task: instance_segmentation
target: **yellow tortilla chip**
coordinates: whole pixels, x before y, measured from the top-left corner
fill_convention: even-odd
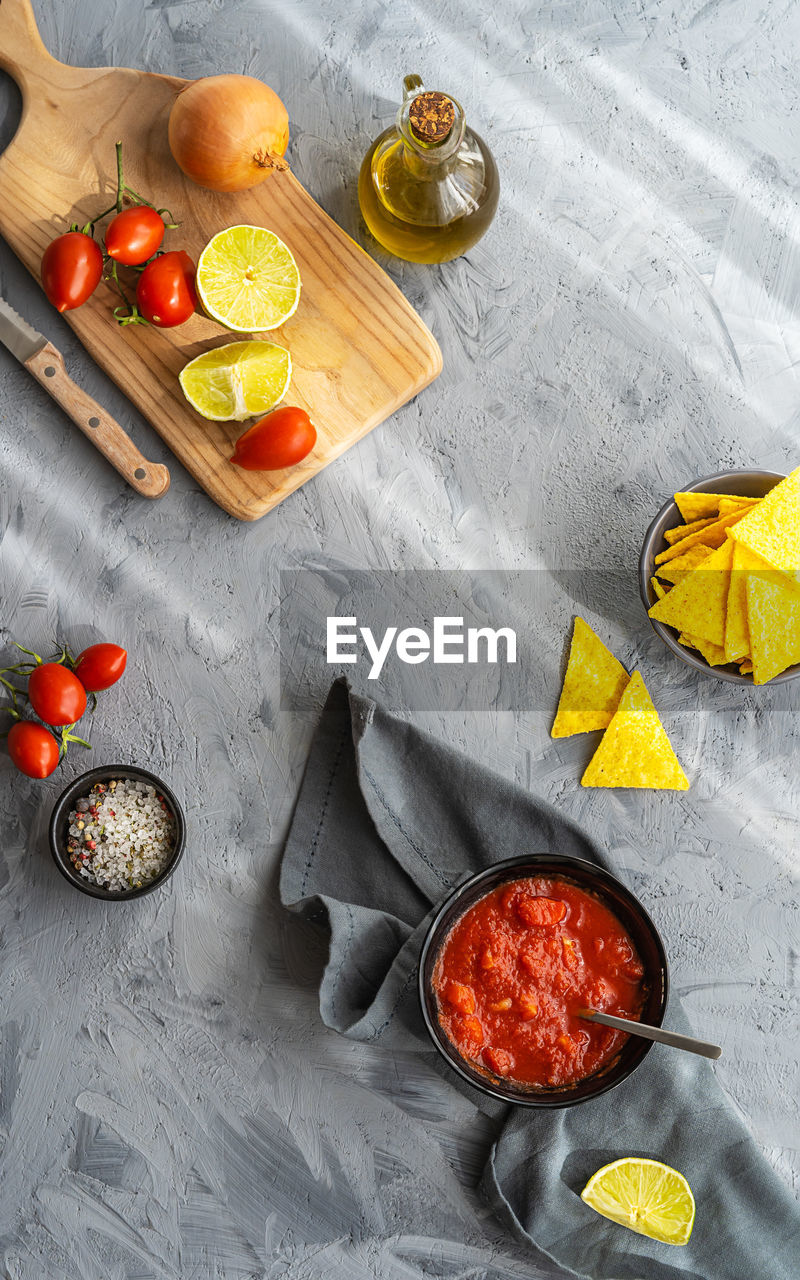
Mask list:
[[[629,679],[628,673],[582,618],[576,616],[567,666],[557,711],[551,732],[552,737],[557,738],[607,727],[616,710]]]
[[[660,577],[676,584],[687,571],[695,569],[707,559],[713,553],[711,548],[700,544],[693,546],[682,555],[677,557],[659,568],[658,572]]]
[[[793,580],[800,582],[800,466],[772,489],[757,506],[747,511],[732,536]]]
[[[620,702],[619,706],[582,778],[582,785],[586,787],[622,787],[687,790],[690,784],[677,759],[639,671],[633,674]]]
[[[749,658],[742,661],[739,665],[740,674],[751,674],[753,671],[753,663]]]
[[[727,661],[738,661],[750,654],[750,640],[747,610],[746,585],[747,571],[758,568],[758,558],[741,544],[733,542],[734,548],[731,569],[731,576],[726,609],[724,648]]]
[[[666,588],[660,583],[656,577],[651,577],[650,582],[657,599],[663,599],[667,592],[668,588]]]
[[[683,539],[655,557],[655,564],[659,565],[676,558],[698,544],[713,548],[720,548],[726,539],[726,529],[756,513],[755,511],[736,512],[715,521],[709,525]]]
[[[668,544],[672,545],[693,533],[715,522],[715,517],[708,518],[694,521],[690,523],[677,526],[664,532],[663,537]]]
[[[685,635],[679,636],[680,642],[699,651],[703,657],[710,666],[723,665],[728,661],[723,648],[701,637]]]
[[[650,608],[649,615],[653,619],[674,627],[680,632],[723,646],[728,591],[733,550],[733,544],[727,538],[725,543],[703,562],[701,567],[687,574],[665,597]]]
[[[746,577],[748,623],[750,634],[754,684],[763,684],[800,660],[800,587],[792,585],[782,573],[771,568],[761,571],[750,571]]]
[[[749,509],[761,500],[757,498],[724,497],[719,500],[719,517],[732,513],[733,511]]]
[[[734,495],[727,495],[692,491],[674,494],[674,500],[684,520],[688,522],[714,515],[719,511],[719,505],[722,500],[729,501],[734,498],[739,502],[749,502],[750,499]]]

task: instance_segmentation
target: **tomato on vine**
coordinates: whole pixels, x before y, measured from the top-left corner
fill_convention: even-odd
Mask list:
[[[74,672],[86,691],[93,693],[107,689],[117,682],[124,672],[127,660],[126,649],[111,643],[99,643],[89,647],[81,652],[75,661]]]
[[[103,268],[103,254],[92,236],[82,231],[75,230],[58,237],[47,246],[42,259],[42,284],[47,297],[60,313],[82,306],[95,290],[102,276]]]
[[[149,205],[135,205],[121,211],[114,217],[106,230],[104,238],[107,253],[110,258],[123,265],[140,265],[152,257],[161,246],[165,232],[165,223],[160,213]]]
[[[58,727],[73,724],[80,719],[86,709],[87,701],[86,689],[76,675],[61,663],[49,662],[35,666],[28,679],[28,699],[34,711],[46,724]]]
[[[9,755],[17,769],[30,777],[43,778],[50,776],[73,742],[90,749],[92,744],[72,732],[87,708],[87,692],[91,694],[94,711],[97,692],[108,688],[119,680],[126,667],[127,653],[122,647],[109,643],[100,643],[86,647],[74,660],[65,645],[51,660],[45,661],[34,651],[12,641],[26,658],[11,666],[0,668],[0,692],[4,691],[9,700],[0,707],[14,722],[7,734]],[[24,717],[21,707],[26,700],[30,709],[44,724]]]
[[[14,724],[8,734],[8,748],[11,759],[17,769],[28,777],[41,779],[50,776],[58,766],[60,755],[59,745],[53,735],[47,729],[33,721],[20,720]]]
[[[59,312],[76,308],[87,301],[102,278],[105,264],[107,281],[120,295],[123,304],[114,308],[114,315],[120,324],[178,324],[183,320],[149,320],[145,312],[131,301],[125,284],[118,274],[118,266],[137,268],[145,264],[152,265],[157,261],[166,229],[177,227],[167,209],[159,209],[127,185],[124,178],[122,160],[122,143],[116,143],[117,181],[114,203],[81,227],[74,223],[67,234],[57,237],[44,251],[41,267],[42,282],[46,295]],[[114,215],[105,233],[105,253],[94,238],[95,225],[110,214]],[[190,310],[184,305],[184,320],[196,307],[196,298]]]
[[[196,310],[198,302],[195,286],[195,265],[186,251],[170,251],[157,257],[145,267],[139,279],[136,292],[136,304],[141,315],[148,322],[158,327],[169,328],[184,323]]]

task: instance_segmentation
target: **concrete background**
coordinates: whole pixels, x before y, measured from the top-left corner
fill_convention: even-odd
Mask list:
[[[787,3],[567,0],[563,3],[425,4],[332,0],[153,0],[148,4],[34,0],[44,40],[56,57],[80,65],[124,64],[191,77],[228,69],[263,76],[290,106],[294,173],[351,235],[361,236],[354,193],[361,154],[391,118],[406,71],[455,94],[496,155],[504,184],[500,213],[485,240],[464,259],[441,268],[387,267],[441,342],[446,369],[430,389],[259,524],[240,526],[214,507],[81,348],[10,252],[0,245],[0,292],[63,349],[70,371],[129,427],[145,453],[171,465],[172,491],[156,505],[137,498],[6,353],[0,348],[0,640],[37,644],[110,638],[130,648],[129,672],[95,715],[91,758],[77,750],[49,782],[26,781],[0,755],[0,1018],[0,1259],[12,1280],[106,1280],[457,1276],[532,1277],[538,1274],[484,1211],[473,1190],[490,1134],[471,1107],[414,1058],[346,1042],[319,1024],[315,985],[325,948],[276,906],[276,864],[328,673],[320,665],[290,708],[279,705],[280,570],[336,564],[360,569],[568,569],[586,585],[554,592],[551,608],[525,621],[539,639],[539,703],[531,710],[410,711],[413,719],[562,806],[607,845],[666,933],[676,985],[697,1031],[725,1046],[717,1076],[781,1176],[797,1185],[800,1139],[797,720],[798,692],[785,687],[750,692],[691,676],[654,638],[638,603],[634,566],[649,518],[672,490],[714,469],[755,465],[785,472],[800,462],[797,422],[800,319],[796,84],[800,15]],[[135,761],[163,774],[185,800],[191,830],[186,860],[169,887],[134,904],[102,906],[75,893],[51,867],[44,833],[58,790],[90,762]],[[553,744],[548,735],[571,616],[577,608],[627,662],[640,662],[693,787],[684,795],[581,792],[576,779],[590,748],[582,738]],[[17,90],[0,77],[0,143],[11,138],[20,112]],[[593,588],[598,569],[616,578],[613,593]]]

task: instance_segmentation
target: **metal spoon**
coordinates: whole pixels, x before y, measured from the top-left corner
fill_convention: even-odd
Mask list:
[[[585,1007],[576,1011],[579,1017],[611,1027],[653,1041],[691,1052],[715,1060],[723,1053],[721,1047],[695,1038],[631,1020],[609,1015]]]

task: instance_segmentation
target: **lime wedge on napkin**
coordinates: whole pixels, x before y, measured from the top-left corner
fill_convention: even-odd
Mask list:
[[[581,1199],[598,1213],[638,1233],[666,1244],[685,1245],[690,1238],[695,1216],[695,1202],[687,1181],[677,1170],[655,1160],[628,1156],[603,1166],[592,1176],[581,1194]]]

